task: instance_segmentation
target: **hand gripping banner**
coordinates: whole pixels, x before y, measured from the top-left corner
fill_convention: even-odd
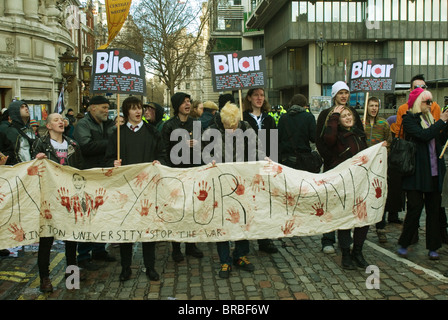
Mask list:
[[[148,241],[207,242],[247,239],[258,239],[316,235],[339,229],[348,229],[359,226],[371,225],[381,220],[384,210],[387,192],[387,150],[380,143],[361,152],[332,170],[321,174],[313,174],[266,161],[242,163],[225,163],[185,169],[179,169],[148,163],[112,168],[102,168],[79,170],[47,160],[36,160],[19,164],[13,167],[0,166],[0,249],[36,243],[39,237],[52,236],[60,240],[118,243]]]

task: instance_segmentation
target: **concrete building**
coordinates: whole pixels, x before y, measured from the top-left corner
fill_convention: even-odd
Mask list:
[[[247,29],[263,29],[265,54],[272,62],[270,90],[278,92],[278,96],[270,99],[271,103],[287,103],[295,93],[304,93],[310,98],[314,96],[329,96],[333,82],[347,79],[346,73],[352,61],[373,58],[397,58],[397,84],[395,93],[379,96],[387,108],[401,105],[405,100],[411,77],[417,74],[424,74],[436,101],[442,106],[444,96],[448,95],[448,43],[447,0],[378,0],[356,1],[321,1],[261,0],[249,18],[246,25]],[[351,104],[363,103],[364,93],[351,96]],[[321,51],[319,45],[319,39],[323,45]]]

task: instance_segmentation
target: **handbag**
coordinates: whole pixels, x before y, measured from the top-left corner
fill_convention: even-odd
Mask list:
[[[400,130],[396,137],[393,138],[390,148],[390,151],[388,159],[388,164],[391,169],[398,172],[404,176],[412,175],[415,171],[416,153],[416,147],[415,142],[399,138],[400,134],[403,124],[401,124]]]

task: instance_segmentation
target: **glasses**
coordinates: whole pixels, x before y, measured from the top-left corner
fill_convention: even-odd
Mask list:
[[[432,105],[433,101],[431,100],[427,100],[422,102],[426,103],[428,106]]]
[[[427,89],[427,85],[415,85],[415,88],[418,88]]]

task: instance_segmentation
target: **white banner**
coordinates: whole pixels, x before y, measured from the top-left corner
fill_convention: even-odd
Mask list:
[[[314,174],[289,168],[273,162],[226,163],[185,169],[178,169],[149,163],[112,168],[81,170],[59,165],[49,160],[35,160],[10,167],[0,166],[0,249],[35,243],[40,236],[52,236],[60,240],[103,242],[171,241],[184,242],[210,242],[245,239],[258,239],[316,235],[339,229],[345,229],[373,224],[381,220],[387,196],[387,149],[379,144],[361,152],[332,170],[322,174]]]

